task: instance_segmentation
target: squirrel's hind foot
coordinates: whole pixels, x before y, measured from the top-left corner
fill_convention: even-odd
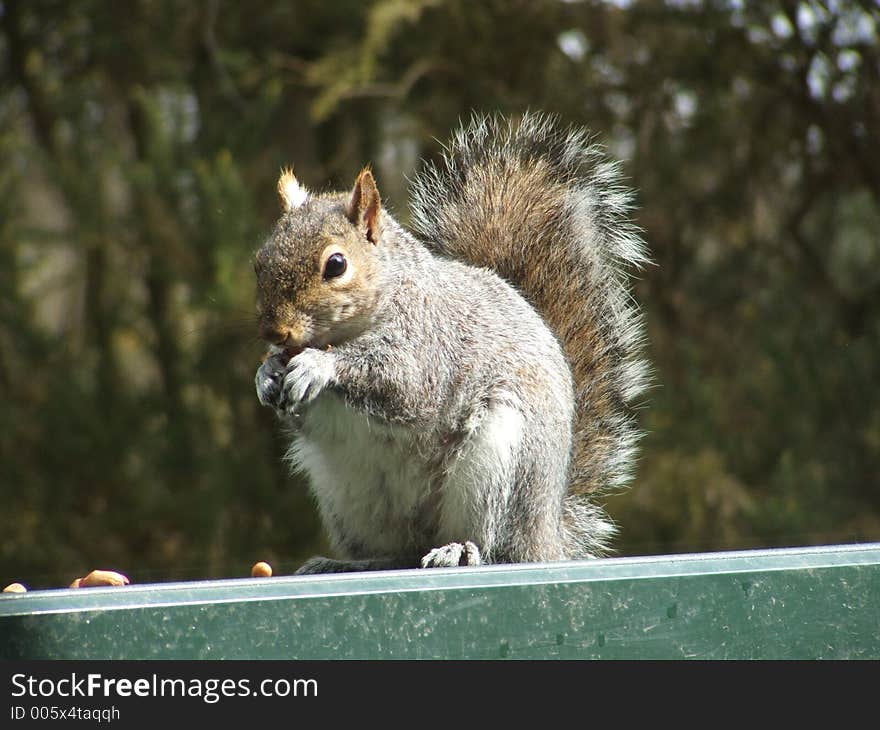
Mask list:
[[[479,548],[470,540],[463,543],[454,542],[433,549],[421,559],[421,568],[474,566],[482,564]]]

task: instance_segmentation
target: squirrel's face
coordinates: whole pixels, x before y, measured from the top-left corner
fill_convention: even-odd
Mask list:
[[[375,283],[378,263],[376,249],[379,234],[380,200],[372,175],[366,170],[359,175],[351,194],[312,195],[298,184],[290,172],[283,173],[278,184],[285,211],[272,234],[256,255],[254,264],[257,281],[257,306],[261,338],[294,354],[304,348],[339,344],[358,335],[371,325],[378,301],[378,287]]]

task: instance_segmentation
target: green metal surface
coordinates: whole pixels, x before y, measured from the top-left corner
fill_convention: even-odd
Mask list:
[[[802,659],[825,658],[880,658],[880,544],[639,558],[604,559],[588,562],[217,581],[4,594],[0,601],[0,659],[331,658],[601,658]]]

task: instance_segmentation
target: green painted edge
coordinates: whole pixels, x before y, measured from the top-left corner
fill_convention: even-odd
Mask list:
[[[147,584],[110,588],[40,590],[21,594],[0,594],[0,619],[5,617],[92,611],[107,611],[143,608],[376,594],[494,588],[511,586],[605,582],[687,576],[802,570],[836,567],[880,565],[880,543],[755,550],[643,557],[609,558],[586,561],[540,564],[495,565],[465,568],[390,571],[312,576],[295,576]]]

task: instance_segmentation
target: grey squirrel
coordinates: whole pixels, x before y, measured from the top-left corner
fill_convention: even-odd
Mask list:
[[[648,262],[641,236],[629,218],[632,194],[622,186],[618,169],[581,128],[562,128],[554,117],[528,112],[517,121],[477,115],[455,134],[439,164],[429,166],[412,181],[412,234],[384,209],[373,175],[364,168],[350,192],[313,194],[284,170],[277,186],[285,211],[255,258],[260,334],[271,346],[255,377],[259,401],[275,409],[291,430],[290,462],[306,473],[337,559],[313,557],[297,573],[577,559],[603,555],[615,528],[595,498],[628,483],[639,435],[628,405],[644,388],[647,368],[640,356],[642,321],[631,295],[628,272]]]

